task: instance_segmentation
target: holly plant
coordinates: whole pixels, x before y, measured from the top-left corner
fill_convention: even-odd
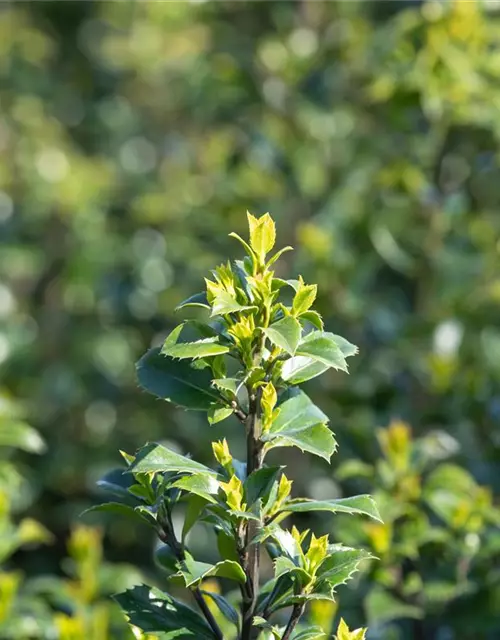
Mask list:
[[[188,320],[172,330],[161,347],[150,349],[137,363],[138,382],[146,391],[181,408],[205,412],[211,425],[235,415],[246,435],[246,461],[235,459],[225,438],[211,444],[217,465],[214,469],[156,443],[148,443],[133,456],[124,453],[127,470],[110,472],[100,485],[111,490],[121,500],[96,507],[136,516],[154,528],[162,544],[156,556],[168,575],[174,593],[180,587],[190,592],[196,608],[155,587],[140,586],[115,596],[133,626],[162,638],[302,640],[325,637],[323,630],[299,624],[308,601],[334,600],[336,588],[348,580],[363,560],[372,557],[368,552],[282,525],[289,514],[317,511],[358,514],[381,520],[373,499],[368,495],[322,501],[291,497],[292,484],[281,467],[266,464],[267,453],[278,447],[294,447],[329,461],[337,446],[328,424],[328,418],[297,386],[331,369],[347,372],[346,358],[357,353],[357,348],[343,337],[324,331],[321,315],[312,308],[318,291],[316,285],[305,284],[302,278],[287,280],[276,277],[272,267],[288,246],[268,257],[275,244],[275,225],[268,213],[258,218],[248,214],[250,237],[248,243],[235,233],[229,234],[242,244],[247,255],[241,260],[219,266],[206,281],[206,290],[184,301],[178,308],[202,307],[209,316],[208,321]],[[220,560],[212,564],[195,559],[189,549],[189,533],[195,523],[204,523],[215,533]],[[234,583],[238,597],[226,597],[205,586],[218,577]],[[264,552],[272,560],[275,575],[261,585],[259,560]],[[364,637],[364,629],[347,636],[348,628],[343,622],[337,637]],[[183,527],[174,526],[182,513]]]

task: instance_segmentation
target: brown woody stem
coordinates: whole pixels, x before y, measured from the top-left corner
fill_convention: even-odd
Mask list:
[[[289,640],[294,629],[304,612],[305,607],[305,603],[297,603],[293,608],[292,613],[287,626],[281,640]]]
[[[252,640],[254,634],[257,630],[253,629],[252,624],[257,600],[259,583],[260,544],[251,542],[259,530],[260,524],[253,520],[249,520],[246,525],[245,542],[244,567],[247,578],[246,590],[248,595],[243,601],[242,610],[243,618],[241,640]],[[246,423],[247,433],[247,477],[254,471],[262,467],[263,459],[262,444],[260,440],[261,430],[261,419],[260,390],[255,391],[249,390],[250,409]]]

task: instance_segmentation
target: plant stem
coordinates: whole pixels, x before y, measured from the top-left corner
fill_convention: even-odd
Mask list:
[[[217,623],[213,615],[207,605],[199,588],[192,589],[193,595],[199,607],[206,619],[209,625],[212,629],[215,635],[218,640],[224,640],[222,632]]]
[[[179,561],[182,562],[185,560],[185,553],[183,544],[177,540],[173,526],[170,510],[166,508],[166,518],[162,523],[162,531],[160,537],[161,540],[169,544]],[[218,624],[204,599],[199,587],[191,587],[190,590],[194,598],[217,639],[218,640],[224,640],[222,632]]]
[[[241,640],[251,640],[253,636],[252,622],[256,605],[259,585],[260,545],[250,543],[259,530],[260,524],[250,519],[246,526],[244,564],[244,568],[247,578],[247,585],[248,597],[244,599],[242,609],[243,619]],[[254,391],[249,389],[249,412],[246,424],[247,428],[247,477],[254,471],[261,468],[263,460],[262,446],[260,441],[261,429],[261,423],[260,390]]]
[[[281,640],[289,640],[294,629],[304,612],[305,607],[305,603],[297,603],[293,608],[291,616],[287,626]]]

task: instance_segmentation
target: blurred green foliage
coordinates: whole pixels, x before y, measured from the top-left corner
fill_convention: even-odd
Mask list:
[[[32,488],[30,500],[19,497],[18,506],[53,532],[58,542],[44,552],[16,551],[15,565],[28,574],[57,570],[71,526],[85,507],[100,499],[94,493],[95,480],[116,463],[116,449],[131,451],[146,439],[162,439],[204,462],[210,457],[209,440],[226,435],[233,425],[209,428],[194,416],[173,411],[136,390],[133,363],[149,344],[159,344],[176,321],[173,310],[178,302],[201,287],[203,274],[236,248],[224,238],[225,229],[245,230],[245,208],[257,213],[272,210],[282,241],[298,250],[283,257],[283,272],[297,272],[320,286],[318,305],[328,327],[361,347],[347,380],[333,373],[307,390],[329,416],[340,445],[340,459],[353,458],[380,469],[374,429],[399,417],[412,425],[416,443],[438,429],[457,441],[448,462],[462,468],[482,496],[500,493],[500,331],[498,321],[500,302],[500,166],[498,150],[500,94],[499,12],[497,2],[441,2],[108,3],[72,2],[3,3],[0,9],[0,352],[2,384],[20,399],[29,420],[42,434],[48,448],[43,455],[18,454]],[[471,534],[489,541],[486,559],[466,572],[475,589],[441,601],[416,622],[407,612],[381,636],[437,640],[498,637],[498,621],[483,613],[483,604],[499,602],[498,552],[486,522]],[[469,561],[463,537],[432,504],[428,507],[452,541],[449,557],[435,551],[413,585],[417,596],[451,568]],[[151,541],[142,530],[112,522],[107,529],[106,548],[110,560],[130,560],[150,571]],[[325,465],[289,455],[298,492],[320,498],[342,493],[345,487]],[[365,584],[368,593],[387,588],[387,575],[399,573],[419,544],[416,538],[410,550],[398,546]],[[363,625],[370,608],[354,606],[346,618],[351,629]],[[377,472],[378,491],[394,498],[394,488]],[[208,543],[197,533],[200,550]]]
[[[68,541],[68,556],[62,560],[63,576],[48,574],[31,575],[16,568],[15,553],[20,547],[30,547],[41,553],[40,546],[55,543],[52,534],[40,523],[30,518],[19,519],[16,512],[27,507],[33,496],[32,488],[11,459],[10,452],[17,448],[33,453],[41,453],[45,447],[43,441],[34,429],[21,420],[19,407],[5,395],[0,397],[0,444],[2,456],[0,460],[0,637],[7,640],[20,639],[101,640],[112,638],[130,640],[134,638],[115,605],[108,598],[125,584],[132,585],[140,581],[140,575],[132,566],[123,564],[108,564],[102,557],[102,535],[100,531],[81,524],[74,526]]]

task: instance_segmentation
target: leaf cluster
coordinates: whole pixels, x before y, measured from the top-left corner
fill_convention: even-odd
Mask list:
[[[288,247],[268,256],[275,246],[275,225],[268,213],[258,218],[248,214],[249,242],[231,233],[245,248],[245,259],[218,266],[206,282],[206,290],[179,304],[179,309],[194,306],[207,309],[209,320],[187,320],[170,332],[162,346],[147,352],[136,365],[140,386],[156,396],[186,410],[204,411],[212,425],[235,414],[248,438],[247,461],[235,460],[225,439],[212,444],[216,464],[214,470],[157,443],[148,443],[134,455],[122,454],[128,467],[124,473],[111,472],[100,483],[119,499],[93,508],[128,515],[152,527],[163,543],[157,554],[158,562],[165,570],[171,584],[189,589],[201,610],[200,615],[168,595],[142,587],[117,597],[133,624],[148,632],[175,632],[181,619],[186,629],[184,637],[222,637],[221,625],[232,625],[231,637],[254,638],[259,632],[287,640],[292,635],[308,601],[334,600],[336,588],[350,579],[363,560],[373,557],[368,553],[301,532],[281,526],[290,514],[314,511],[365,515],[377,522],[381,521],[374,500],[368,495],[322,501],[291,497],[292,484],[280,467],[265,464],[267,452],[278,447],[295,447],[329,461],[337,446],[326,416],[297,385],[332,369],[347,372],[347,358],[358,352],[356,347],[340,336],[324,331],[321,315],[313,309],[317,286],[306,284],[300,276],[296,281],[277,278],[271,267]],[[189,534],[195,524],[206,524],[215,531],[220,560],[212,564],[194,559],[189,550]],[[204,584],[210,577],[232,581],[242,594],[239,607],[220,594],[208,597],[216,608],[215,616],[208,607]],[[258,553],[265,548],[274,565],[274,576],[261,586],[258,577]],[[288,625],[282,629],[270,621],[271,617],[291,608],[292,612]],[[182,531],[176,531],[174,525],[178,513],[184,513]]]

